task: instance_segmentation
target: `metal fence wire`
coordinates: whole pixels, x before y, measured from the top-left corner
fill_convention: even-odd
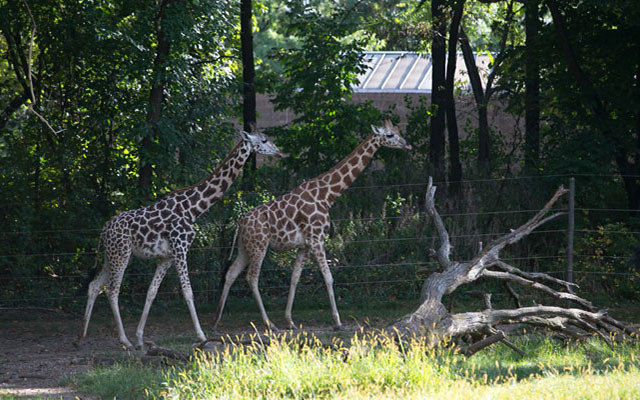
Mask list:
[[[581,284],[584,290],[607,292],[616,291],[623,295],[640,292],[640,226],[636,210],[629,210],[615,202],[602,203],[588,191],[605,181],[612,185],[619,177],[603,175],[568,176],[564,175],[543,176],[465,181],[460,201],[454,201],[447,194],[447,184],[439,184],[441,193],[435,202],[449,232],[454,250],[451,258],[462,261],[470,259],[477,251],[480,242],[487,243],[520,225],[542,208],[559,183],[569,187],[571,192],[556,205],[555,210],[567,213],[543,226],[518,243],[504,250],[502,256],[508,262],[529,271],[544,272]],[[351,188],[332,209],[332,226],[326,245],[337,296],[364,302],[373,297],[417,298],[424,279],[439,267],[428,251],[438,246],[438,237],[423,209],[425,184],[412,183],[404,185],[365,185]],[[86,290],[96,257],[103,258],[95,252],[101,226],[83,226],[78,228],[0,231],[0,307],[22,307],[35,306],[80,309],[86,300]],[[228,218],[223,225],[212,215],[206,215],[198,224],[198,236],[189,252],[188,261],[193,292],[198,302],[215,302],[222,271],[229,255],[236,218]],[[267,301],[286,300],[294,252],[270,252],[263,265],[259,287]],[[142,303],[155,268],[155,262],[132,259],[125,275],[120,297],[123,303]],[[313,262],[308,262],[297,290],[305,296],[326,296],[323,280]],[[155,301],[181,302],[180,286],[175,275],[169,272]],[[251,296],[242,278],[232,288],[231,298]],[[372,203],[371,198],[382,199]]]

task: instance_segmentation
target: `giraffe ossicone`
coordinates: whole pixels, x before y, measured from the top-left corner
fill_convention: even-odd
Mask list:
[[[101,244],[104,248],[104,263],[102,269],[89,285],[88,296],[80,339],[86,336],[89,323],[96,298],[101,292],[106,291],[117,327],[120,342],[129,349],[132,345],[125,333],[118,305],[118,296],[123,276],[131,255],[146,259],[156,259],[158,264],[148,290],[144,307],[136,332],[137,346],[142,347],[144,330],[149,311],[161,283],[169,267],[173,265],[178,273],[182,290],[198,339],[202,341],[206,340],[198,319],[193,300],[193,295],[187,269],[187,253],[195,235],[194,224],[197,218],[209,210],[213,203],[221,198],[236,178],[252,152],[265,155],[286,156],[262,133],[253,128],[251,132],[241,131],[241,140],[230,153],[212,173],[197,184],[172,192],[161,200],[146,207],[125,211],[111,218],[104,226],[101,232],[98,252]]]
[[[330,227],[329,210],[334,202],[353,182],[369,163],[377,150],[382,146],[399,149],[411,150],[411,146],[399,134],[397,127],[387,120],[382,126],[372,126],[373,133],[369,136],[350,154],[330,170],[310,180],[306,181],[288,193],[252,209],[240,219],[236,233],[238,240],[238,255],[223,277],[224,283],[214,319],[214,330],[219,323],[230,288],[242,271],[248,266],[246,277],[265,324],[272,329],[277,329],[268,317],[260,296],[258,285],[260,271],[263,260],[269,247],[277,251],[298,249],[293,268],[289,294],[285,314],[286,321],[290,328],[296,327],[292,319],[292,309],[296,288],[306,259],[311,255],[315,258],[323,275],[329,298],[334,324],[338,329],[342,326],[336,304],[333,288],[333,280],[325,254],[324,239]]]

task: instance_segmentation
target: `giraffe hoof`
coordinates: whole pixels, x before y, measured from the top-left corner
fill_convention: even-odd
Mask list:
[[[143,341],[145,342],[140,342],[135,345],[135,350],[137,350],[141,351],[146,349],[151,348],[156,346],[154,342],[150,341]]]
[[[339,331],[343,332],[346,331],[346,328],[342,325],[337,325],[333,327],[333,330],[335,331]]]
[[[76,339],[72,341],[72,345],[76,348],[80,347],[84,338],[83,336],[80,336],[76,338]]]

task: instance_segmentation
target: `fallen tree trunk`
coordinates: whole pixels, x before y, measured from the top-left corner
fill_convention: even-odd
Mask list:
[[[450,261],[451,247],[447,230],[435,207],[434,197],[436,189],[429,177],[426,199],[427,212],[432,219],[440,238],[440,246],[438,251],[431,249],[431,254],[436,257],[442,271],[431,274],[425,281],[422,290],[422,303],[414,312],[399,319],[389,329],[401,334],[417,335],[425,337],[432,343],[436,344],[446,339],[456,342],[480,336],[482,340],[460,349],[470,354],[504,338],[501,330],[517,324],[552,330],[574,339],[583,339],[593,335],[598,335],[608,341],[611,335],[637,340],[638,330],[607,315],[606,311],[596,309],[591,302],[573,293],[577,285],[545,274],[525,272],[500,260],[500,252],[505,246],[515,243],[543,224],[565,213],[557,212],[549,214],[553,205],[567,190],[561,186],[547,203],[535,216],[518,228],[497,239],[479,251],[478,255],[469,262]],[[443,296],[452,293],[461,285],[474,282],[481,278],[496,279],[511,285],[520,285],[544,294],[565,304],[572,303],[571,307],[537,305],[530,307],[519,307],[512,309],[491,309],[490,296],[484,294],[486,309],[482,311],[450,314],[442,302]],[[555,284],[560,289],[555,289],[550,286]]]

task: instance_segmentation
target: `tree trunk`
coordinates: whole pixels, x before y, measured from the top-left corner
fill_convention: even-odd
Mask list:
[[[510,27],[514,17],[513,0],[509,2],[506,12],[504,28],[500,43],[500,50],[493,63],[492,68],[487,78],[486,87],[483,89],[479,72],[475,63],[475,58],[467,37],[462,27],[459,32],[461,48],[469,77],[474,97],[478,111],[478,168],[481,173],[488,175],[491,170],[491,150],[490,131],[488,121],[488,104],[493,93],[492,85],[495,78],[505,57],[506,51],[506,44]]]
[[[640,131],[636,139],[635,146],[630,147],[627,142],[622,141],[612,131],[613,124],[604,104],[591,81],[581,67],[571,45],[563,16],[559,9],[556,1],[550,0],[547,4],[551,13],[556,32],[565,56],[569,70],[576,80],[580,88],[581,94],[584,98],[584,107],[598,118],[592,120],[603,135],[611,139],[615,144],[616,149],[615,160],[619,171],[622,176],[628,201],[628,207],[635,215],[640,207],[640,179],[636,178],[640,171],[640,162],[638,156],[640,149]]]
[[[429,159],[432,173],[437,181],[444,181],[445,177],[445,166],[444,162],[445,148],[445,134],[444,136],[446,108],[445,85],[445,59],[446,15],[444,11],[445,5],[444,0],[432,0],[431,6],[433,29],[434,31],[432,41],[432,105],[436,109],[431,118],[430,146]]]
[[[627,164],[631,164],[627,167],[628,173],[624,174],[623,178],[627,194],[629,209],[633,210],[633,215],[637,217],[640,212],[640,155],[640,63],[636,67],[636,73],[635,94],[634,98],[636,105],[636,131],[631,135],[635,135],[635,148],[632,152],[632,156],[624,159]],[[635,162],[628,161],[630,159],[634,160]],[[618,164],[621,164],[619,160]]]
[[[34,169],[33,188],[34,198],[33,196],[34,204],[34,209],[36,213],[39,213],[41,204],[40,197],[40,178],[41,172],[40,168],[41,164],[40,159],[42,155],[41,152],[41,147],[39,141],[36,145],[36,149],[35,153],[34,162],[35,167]]]
[[[166,8],[173,0],[163,0],[158,13],[154,22],[158,43],[156,51],[156,55],[153,64],[153,75],[152,86],[149,97],[149,109],[146,121],[150,129],[142,139],[140,151],[140,168],[138,182],[138,187],[144,195],[148,195],[152,183],[153,171],[151,156],[153,149],[153,143],[159,136],[159,121],[161,117],[164,100],[165,79],[162,75],[165,69],[165,64],[168,58],[170,50],[170,43],[163,26],[164,13]]]
[[[487,101],[477,66],[476,67],[475,58],[464,30],[460,29],[460,40],[463,57],[471,85],[478,112],[479,121],[478,128],[478,169],[482,172],[486,172],[490,170],[490,141],[487,108]]]
[[[252,0],[242,0],[240,17],[241,21],[241,46],[243,73],[242,83],[243,93],[243,126],[245,131],[251,132],[256,123],[256,102],[255,73],[253,47],[252,20]],[[252,154],[246,164],[243,182],[243,186],[245,190],[252,190],[254,185],[252,178],[257,168],[256,161],[256,155]]]
[[[109,201],[109,179],[111,171],[111,159],[112,155],[111,153],[113,138],[113,120],[112,118],[108,129],[103,136],[103,159],[101,165],[101,173],[95,175],[100,176],[98,192],[98,207],[104,217],[108,217],[111,213]]]
[[[539,157],[540,147],[539,127],[540,121],[540,100],[539,96],[540,78],[540,65],[538,61],[537,40],[540,23],[538,13],[538,0],[527,0],[525,3],[525,32],[526,36],[525,53],[524,60],[525,58],[525,169],[531,172],[537,171]]]
[[[552,16],[553,21],[556,32],[558,38],[570,71],[575,78],[581,90],[585,100],[585,106],[591,109],[596,114],[600,116],[605,116],[605,110],[604,105],[599,96],[592,83],[582,69],[577,59],[576,55],[570,42],[564,19],[559,9],[556,1],[550,0],[547,4]],[[604,126],[608,125],[604,120]]]
[[[627,196],[628,208],[632,216],[637,216],[640,211],[640,168],[637,163],[637,160],[635,163],[630,160],[627,152],[618,149],[618,154],[616,157],[616,163],[621,174]],[[640,159],[637,149],[635,152],[635,160]]]
[[[640,63],[636,67],[636,83],[635,87],[636,119],[635,143],[636,147],[632,158],[635,162],[632,176],[625,177],[625,185],[627,189],[627,193],[629,208],[634,211],[636,218],[640,212],[640,185],[638,181],[640,174]]]
[[[454,6],[453,15],[449,31],[448,48],[448,59],[446,72],[445,89],[445,99],[448,137],[449,143],[449,159],[450,163],[449,178],[449,184],[450,194],[456,198],[459,198],[461,191],[462,169],[460,159],[459,137],[456,114],[456,109],[454,93],[455,75],[457,64],[457,46],[459,29],[464,7],[465,0],[457,0]]]

